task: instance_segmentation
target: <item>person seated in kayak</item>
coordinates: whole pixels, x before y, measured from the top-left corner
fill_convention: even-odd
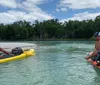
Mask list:
[[[96,32],[94,35],[96,40],[95,47],[94,51],[89,54],[86,58],[87,60],[92,61],[96,61],[98,66],[99,64],[100,66],[100,32]]]
[[[16,48],[13,48],[11,52],[8,52],[1,48],[0,47],[0,52],[3,52],[3,57],[1,54],[0,59],[5,58],[16,56],[22,54],[23,52],[22,48],[18,47],[14,47]]]
[[[0,47],[0,52],[2,52],[8,56],[9,56],[10,53],[6,51]],[[1,58],[5,58],[5,57],[1,55],[0,58],[1,60]]]

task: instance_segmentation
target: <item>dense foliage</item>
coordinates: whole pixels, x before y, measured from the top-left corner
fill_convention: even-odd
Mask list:
[[[100,16],[98,16],[94,19],[96,20],[87,20],[79,21],[77,20],[73,21],[71,20],[67,22],[66,21],[63,23],[59,22],[59,20],[57,19],[53,19],[45,21],[40,22],[36,20],[33,25],[29,22],[25,21],[19,21],[12,23],[14,24],[9,24],[3,25],[5,24],[0,24],[0,40],[41,40],[54,39],[52,40],[57,39],[84,39],[82,38],[88,39],[92,37],[94,33],[94,32],[99,31],[100,31]]]

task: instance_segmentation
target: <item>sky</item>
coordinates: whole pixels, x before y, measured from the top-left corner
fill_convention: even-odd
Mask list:
[[[52,19],[59,19],[60,22],[62,22],[70,20],[80,20],[95,19],[96,16],[100,15],[100,0],[0,0],[0,23],[8,24],[11,23],[22,20],[25,20],[33,23],[36,20],[40,21]]]

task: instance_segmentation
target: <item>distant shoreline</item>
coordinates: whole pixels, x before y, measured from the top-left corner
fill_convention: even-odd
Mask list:
[[[28,39],[30,40],[26,39],[22,39],[24,40],[0,40],[0,42],[18,42],[21,41],[19,42],[28,41],[95,41],[95,39]]]

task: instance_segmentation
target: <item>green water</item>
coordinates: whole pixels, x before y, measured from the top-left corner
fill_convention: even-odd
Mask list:
[[[80,41],[38,41],[34,42],[29,42],[37,45],[36,46],[35,48],[36,54],[34,57],[25,58],[27,59],[18,60],[2,64],[0,64],[0,85],[98,85],[100,84],[100,80],[99,69],[96,69],[84,59],[87,54],[88,53],[92,51],[94,46],[94,42]]]

